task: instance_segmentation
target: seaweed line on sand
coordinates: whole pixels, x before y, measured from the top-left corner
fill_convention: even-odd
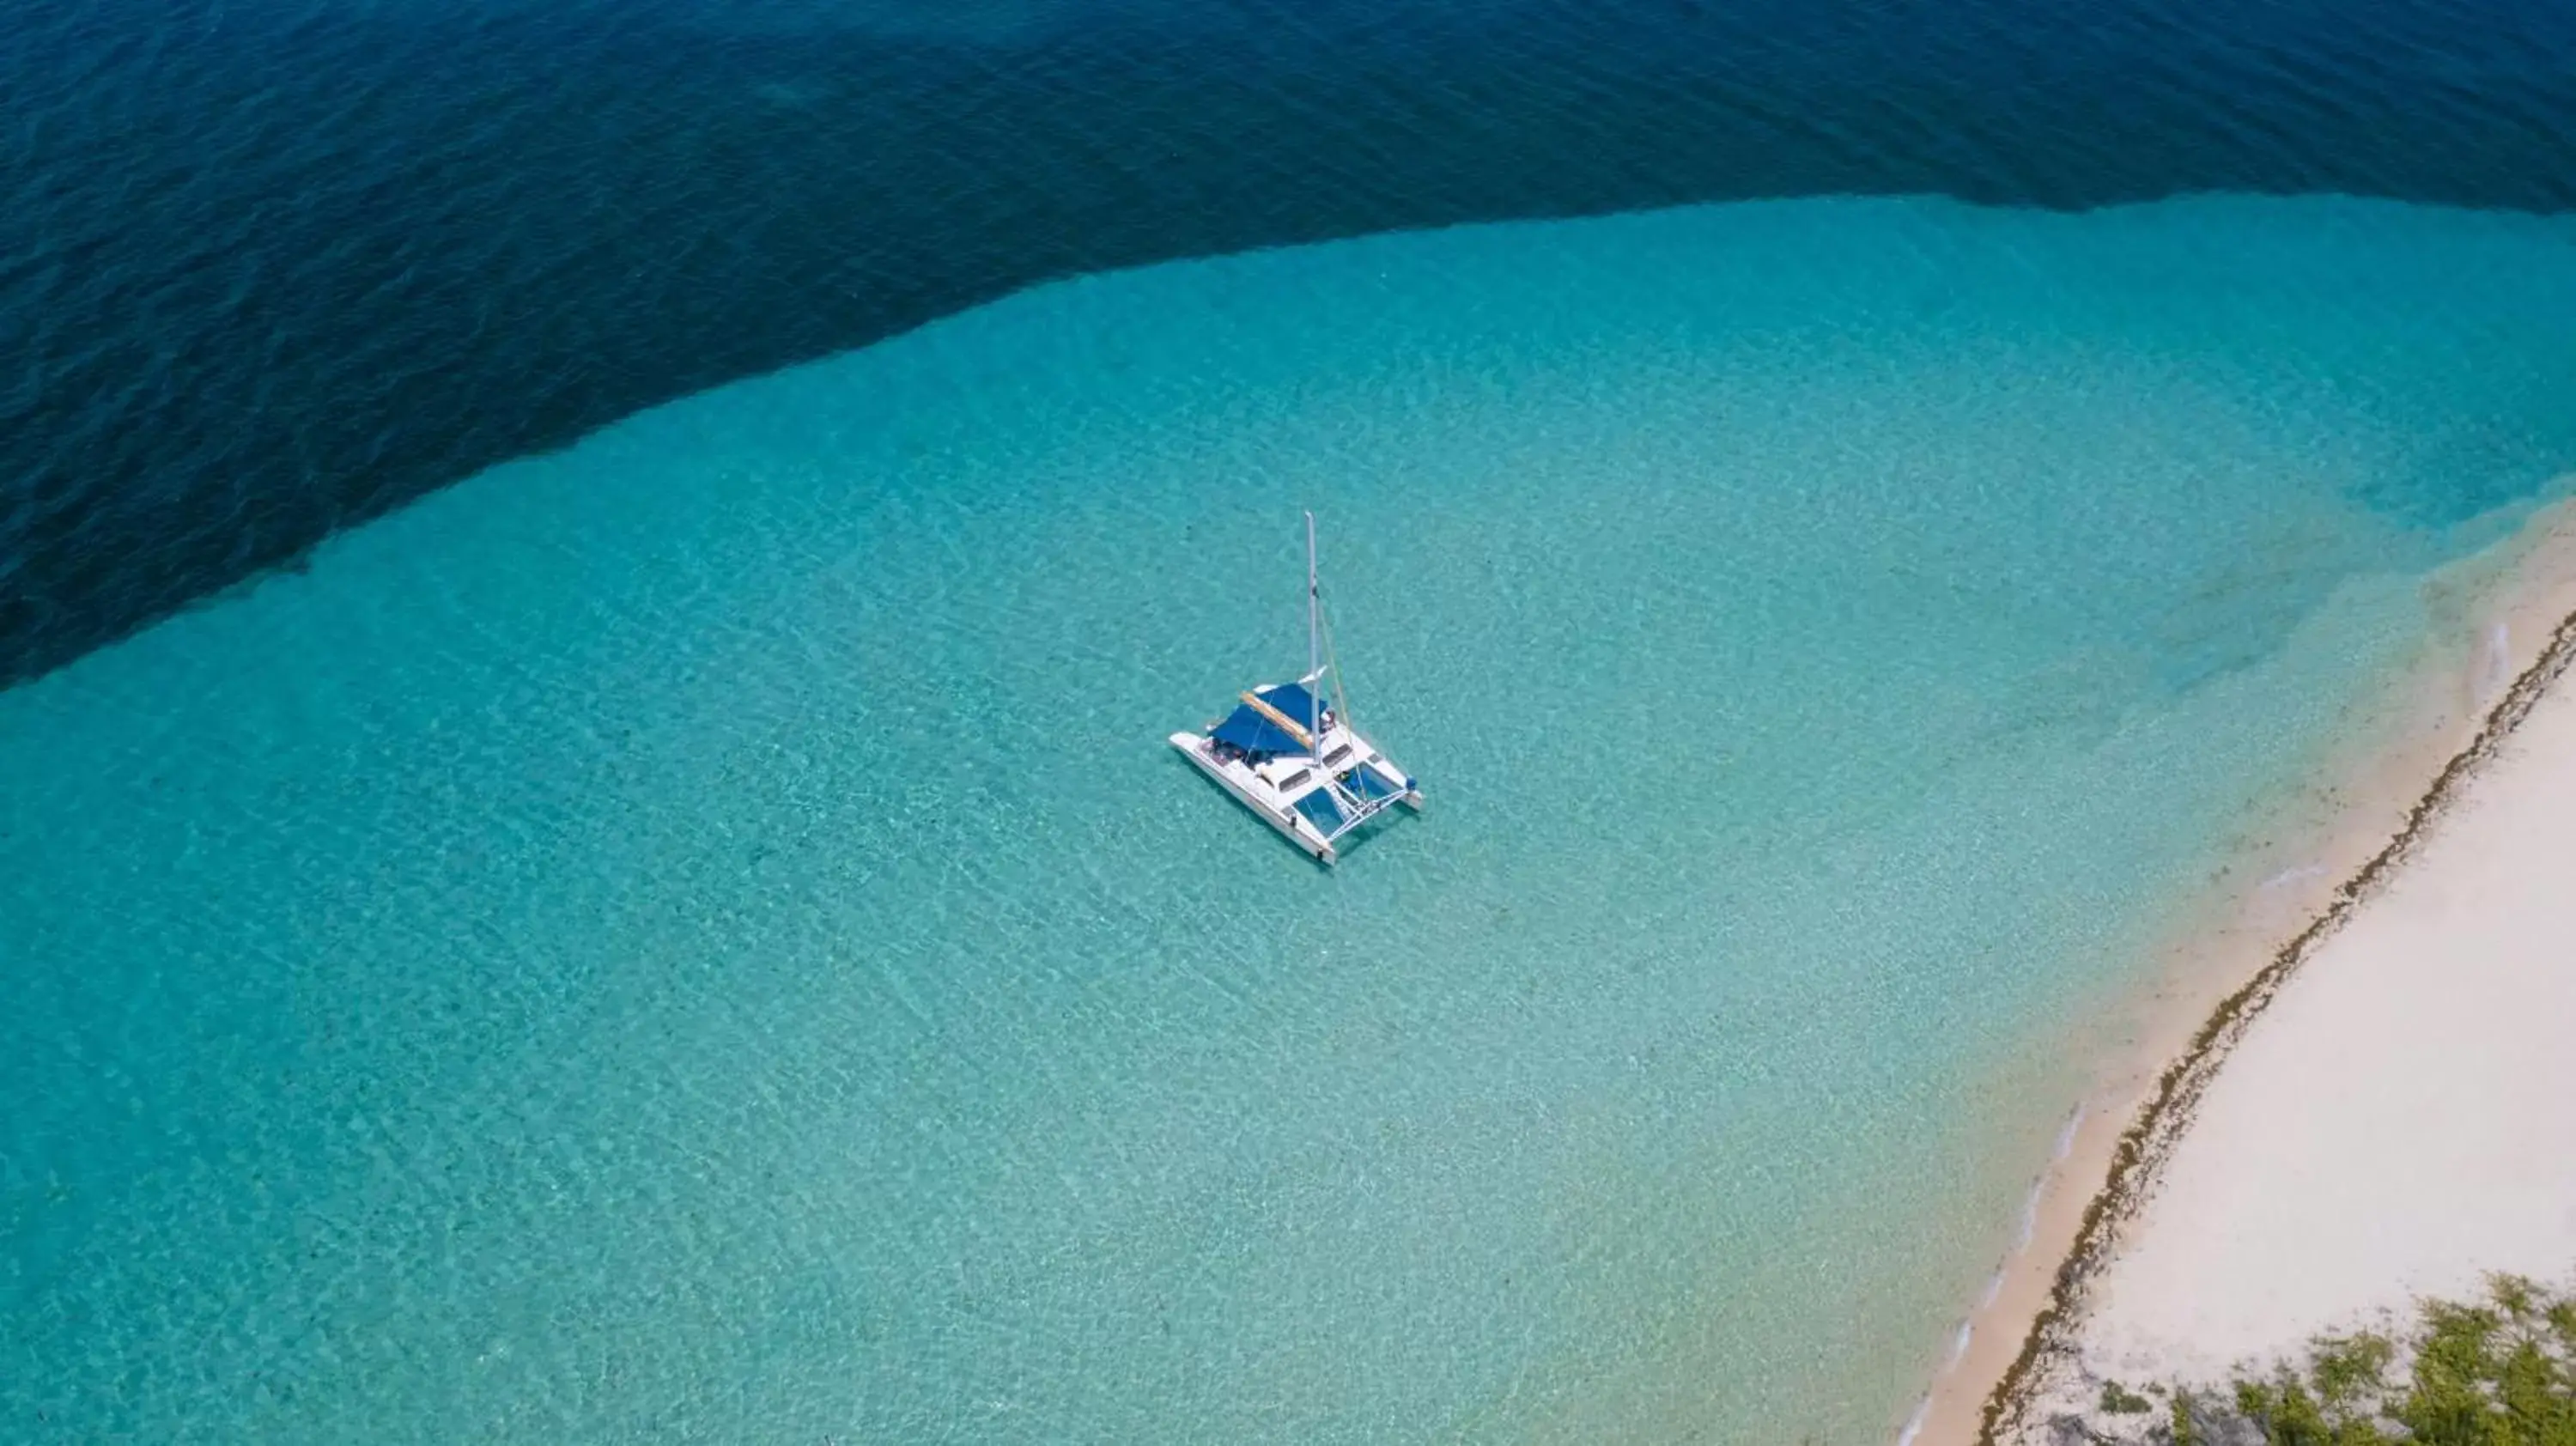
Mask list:
[[[2286,981],[2414,851],[2470,778],[2491,758],[2556,680],[2576,663],[2576,613],[2561,619],[2535,662],[2515,679],[2468,744],[2445,765],[2387,844],[2337,889],[2328,905],[2248,982],[2222,1000],[2167,1069],[2115,1147],[2105,1182],[2085,1208],[2077,1234],[2017,1355],[1985,1403],[1976,1440],[1979,1446],[1999,1446],[2022,1426],[2051,1365],[2072,1357],[2078,1309],[2092,1281],[2106,1262],[2119,1229],[2138,1210],[2225,1058]]]

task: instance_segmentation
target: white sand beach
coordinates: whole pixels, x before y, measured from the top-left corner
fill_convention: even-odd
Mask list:
[[[2139,1021],[2135,1059],[2107,1071],[2040,1199],[2032,1240],[1970,1317],[1972,1347],[1956,1358],[1914,1422],[1914,1442],[2053,1442],[2052,1422],[2085,1415],[2091,1431],[2139,1424],[2097,1418],[2102,1381],[2219,1384],[2235,1366],[2281,1357],[2323,1332],[2382,1324],[2425,1295],[2463,1296],[2497,1270],[2561,1282],[2576,1274],[2576,666],[2576,509],[2538,517],[2461,620],[2464,642],[2414,684],[2419,710],[2374,756],[2337,775],[2315,817],[2259,851],[2214,925],[2177,950],[2171,977]]]
[[[2491,1270],[2557,1280],[2576,1270],[2576,675],[2562,676],[2426,837],[2418,853],[2289,979],[2220,1069],[2157,1184],[2100,1277],[2079,1333],[2082,1371],[2097,1378],[2223,1381],[2232,1365],[2293,1350],[2318,1333],[2355,1327],[2422,1296],[2473,1296]]]

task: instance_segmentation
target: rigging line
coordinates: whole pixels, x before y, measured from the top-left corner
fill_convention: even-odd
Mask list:
[[[1325,632],[1327,655],[1331,667],[1337,717],[1344,731],[1355,741],[1359,736],[1355,717],[1349,705],[1341,668],[1332,650],[1332,636],[1328,622]]]
[[[1314,609],[1320,635],[1324,662],[1329,671],[1337,726],[1351,740],[1357,739],[1356,724],[1350,712],[1342,672],[1338,661],[1328,610],[1322,606],[1319,588],[1314,596]],[[1366,816],[1365,800],[1342,786],[1332,768],[1322,765],[1319,748],[1318,764],[1328,796],[1333,798],[1337,808],[1344,811],[1346,833],[1353,826],[1352,815]],[[1347,928],[1357,928],[1357,911],[1350,895],[1336,889],[1335,898],[1339,914]],[[1352,761],[1353,779],[1359,778],[1363,761]],[[1358,751],[1353,743],[1345,744],[1355,755]]]
[[[1346,689],[1334,645],[1329,615],[1318,603],[1317,613],[1320,623],[1325,659],[1330,670],[1338,725],[1352,742],[1346,745],[1357,755],[1356,741],[1359,736],[1347,700]],[[1368,813],[1363,770],[1366,766],[1366,756],[1362,754],[1353,761],[1349,770],[1355,782],[1353,789],[1344,789],[1335,773],[1328,767],[1324,770],[1328,787],[1348,801],[1352,809],[1363,814]]]

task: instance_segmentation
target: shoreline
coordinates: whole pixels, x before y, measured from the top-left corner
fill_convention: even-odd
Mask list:
[[[2084,1297],[2237,1040],[2299,966],[2410,857],[2423,834],[2548,690],[2576,665],[2576,497],[2539,508],[2515,533],[2427,577],[2435,623],[2422,648],[2382,692],[2387,706],[2329,749],[2308,783],[2275,802],[2223,854],[2207,891],[2182,906],[2149,952],[2156,962],[2137,984],[2102,1003],[2103,1038],[2116,1039],[2069,1110],[2050,1161],[2026,1196],[2017,1242],[1959,1324],[1928,1388],[1897,1437],[1902,1446],[1989,1446],[2020,1426],[2052,1363],[2070,1355]]]

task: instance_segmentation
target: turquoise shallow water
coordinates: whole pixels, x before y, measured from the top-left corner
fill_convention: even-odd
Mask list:
[[[2069,217],[1887,200],[1778,203],[1390,237],[1054,285],[833,361],[692,398],[436,495],[249,589],[0,697],[0,954],[16,1000],[0,1021],[0,1298],[8,1326],[0,1415],[38,1440],[1497,1441],[1862,1439],[1894,1426],[1995,1255],[2075,1085],[2051,1034],[2109,989],[2227,838],[2334,739],[2429,627],[2420,578],[2503,533],[2576,462],[2576,223],[2336,201],[2203,199]],[[1301,660],[1298,507],[1315,507],[1356,715],[1423,779],[1433,803],[1319,872],[1190,773],[1160,740]]]

